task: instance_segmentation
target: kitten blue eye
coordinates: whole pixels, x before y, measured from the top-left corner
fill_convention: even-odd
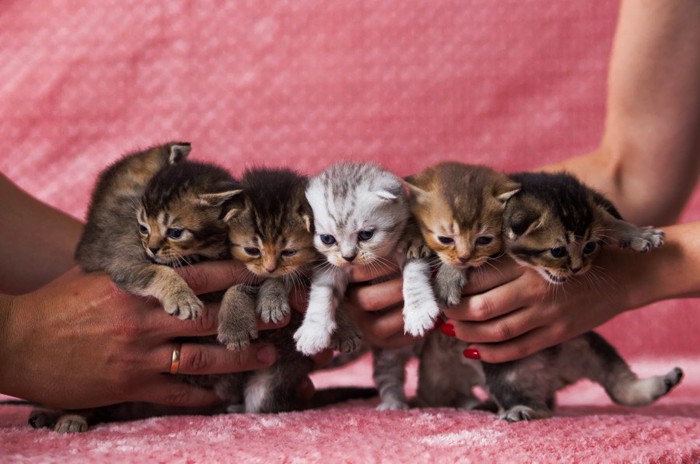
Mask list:
[[[334,236],[327,234],[322,234],[319,236],[322,243],[326,245],[332,245],[336,243],[336,240]]]
[[[149,230],[145,225],[139,224],[139,232],[143,235],[147,235],[149,234]]]
[[[489,244],[493,242],[493,237],[489,236],[481,236],[476,239],[475,244],[478,246],[484,246]]]
[[[558,247],[550,249],[550,251],[551,255],[555,258],[561,258],[566,257],[568,253],[565,247],[561,246],[563,247]]]
[[[583,249],[583,253],[586,254],[590,254],[594,252],[597,249],[598,245],[595,241],[591,241],[587,243],[586,243]]]
[[[184,229],[172,228],[170,228],[166,230],[166,236],[171,239],[175,239],[176,240],[181,238],[184,232]]]
[[[248,255],[256,257],[261,255],[260,249],[253,247],[244,247],[244,250]]]
[[[286,249],[281,251],[281,256],[288,257],[294,256],[297,252],[297,250],[291,249]]]
[[[442,236],[438,236],[438,241],[442,244],[447,245],[452,244],[454,243],[454,239],[450,238],[452,237]]]
[[[361,241],[365,241],[369,240],[373,237],[374,233],[374,230],[363,230],[358,233],[358,240]]]

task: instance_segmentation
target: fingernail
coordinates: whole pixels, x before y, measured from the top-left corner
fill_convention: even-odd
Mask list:
[[[260,348],[257,352],[256,357],[259,362],[266,365],[274,363],[276,358],[276,350],[271,345],[267,345]]]
[[[466,358],[473,359],[477,360],[480,359],[480,354],[478,350],[474,349],[464,349],[463,354]]]
[[[444,323],[440,328],[440,329],[445,335],[453,337],[456,335],[455,330],[453,325],[448,323]]]

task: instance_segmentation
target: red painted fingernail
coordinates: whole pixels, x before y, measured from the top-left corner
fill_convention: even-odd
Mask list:
[[[445,322],[444,321],[442,318],[438,317],[435,322],[433,329],[435,329],[439,328],[444,325]]]
[[[456,335],[455,330],[453,325],[448,323],[444,323],[440,328],[440,329],[445,335],[453,337]]]
[[[463,355],[467,358],[472,359],[476,359],[476,360],[480,359],[480,354],[478,350],[474,349],[466,349],[463,351]]]

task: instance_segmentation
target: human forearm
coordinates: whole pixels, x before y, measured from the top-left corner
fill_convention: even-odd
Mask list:
[[[0,210],[0,243],[4,243],[0,250],[0,292],[11,294],[19,294],[34,290],[61,274],[74,265],[73,254],[82,230],[82,224],[75,219],[35,199],[10,182],[4,175],[0,174],[0,196],[2,203]]]
[[[611,199],[618,207],[625,218],[635,223],[661,225],[674,223],[696,183],[700,166],[700,95],[697,89],[700,72],[700,2],[685,0],[651,1],[636,0],[623,2],[615,38],[609,73],[607,106],[604,135],[600,148],[591,153],[542,168],[551,171],[566,169]]]

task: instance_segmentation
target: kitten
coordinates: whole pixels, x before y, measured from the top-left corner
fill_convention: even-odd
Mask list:
[[[86,272],[105,271],[120,288],[137,295],[155,297],[160,301],[166,312],[182,319],[198,318],[203,304],[179,275],[169,266],[205,258],[218,258],[225,252],[225,225],[219,217],[221,205],[239,192],[229,174],[222,170],[206,165],[193,164],[181,165],[191,149],[189,143],[170,143],[165,145],[129,155],[108,168],[101,174],[93,194],[85,227],[76,251],[76,260]],[[192,169],[202,172],[186,180],[176,177],[177,185],[158,185],[154,178],[166,168],[187,174]],[[149,195],[143,196],[149,183],[153,184]]]
[[[511,177],[521,185],[521,191],[508,201],[504,215],[504,232],[506,252],[518,262],[533,268],[547,281],[553,285],[559,285],[588,271],[603,246],[629,247],[635,251],[644,252],[663,245],[664,233],[651,227],[641,228],[622,220],[618,212],[609,201],[568,174],[522,173]],[[483,363],[486,387],[500,408],[501,418],[510,422],[551,417],[556,391],[584,377],[601,384],[614,402],[631,406],[646,405],[667,394],[683,378],[681,369],[675,368],[665,375],[639,379],[611,345],[597,333],[590,332],[517,361],[498,364]]]
[[[467,279],[467,271],[476,270],[488,261],[502,254],[503,246],[501,235],[503,213],[507,202],[521,187],[504,174],[487,167],[464,164],[456,162],[443,162],[406,179],[411,192],[410,207],[427,245],[438,256],[439,266],[435,281],[435,293],[443,305],[448,306],[458,303],[461,298],[462,289]],[[478,363],[461,356],[467,344],[455,338],[444,337],[438,330],[428,334],[420,351],[419,378],[416,401],[419,406],[444,406],[471,409],[482,405],[472,392],[473,386],[483,384],[483,374]]]
[[[315,272],[312,279],[308,308],[302,325],[294,335],[298,350],[306,354],[313,354],[330,347],[343,351],[352,351],[358,347],[359,338],[342,303],[349,279],[350,269],[354,266],[367,266],[371,268],[382,268],[396,261],[401,269],[404,280],[404,313],[407,331],[421,335],[433,326],[439,312],[430,283],[430,266],[426,259],[429,251],[425,248],[415,225],[410,223],[407,199],[402,180],[390,172],[372,164],[341,163],[331,167],[309,181],[306,196],[313,210],[315,234],[314,245],[327,258],[327,263]],[[402,381],[400,390],[380,380],[390,376],[375,375],[382,400],[379,409],[395,409],[405,407]],[[383,355],[381,350],[375,350],[375,366],[391,364],[377,358]],[[386,352],[391,359],[396,353]]]
[[[185,160],[191,145],[184,143],[172,143],[127,156],[104,171],[97,184],[89,210],[87,222],[76,252],[76,259],[87,272],[104,271],[122,288],[132,293],[157,297],[169,313],[185,318],[197,317],[202,303],[172,267],[204,260],[228,258],[227,227],[223,219],[224,205],[241,191],[230,174],[217,166]],[[66,412],[34,411],[29,420],[33,426],[51,426],[58,432],[79,432],[87,430],[88,423],[98,418],[133,418],[170,413],[170,407],[138,403],[128,403],[109,407]]]

